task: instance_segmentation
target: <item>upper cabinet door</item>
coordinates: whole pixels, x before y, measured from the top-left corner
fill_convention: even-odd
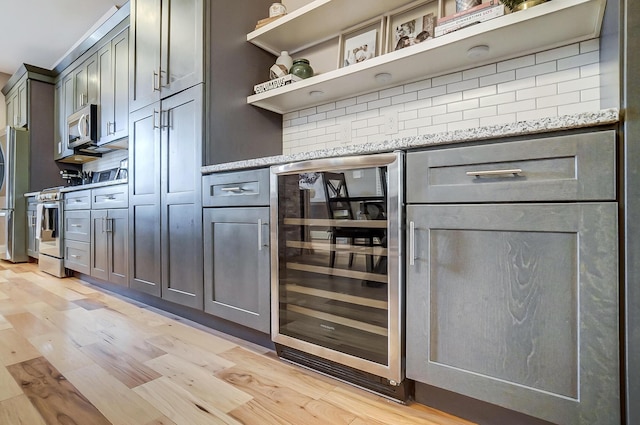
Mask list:
[[[160,96],[160,54],[161,0],[132,0],[131,4],[130,27],[130,110],[133,111],[159,100]]]
[[[165,0],[162,4],[162,14],[161,73],[161,97],[166,97],[193,86],[203,81],[203,0]]]
[[[204,5],[203,0],[132,0],[131,16],[130,89],[130,110],[133,111],[193,86],[203,81],[203,39]]]
[[[17,98],[18,102],[17,106],[17,110],[18,116],[16,124],[17,127],[28,127],[28,86],[30,82],[26,81],[18,87]]]
[[[129,91],[128,87],[129,73],[128,66],[129,60],[128,31],[124,30],[98,52],[100,75],[100,129],[99,144],[107,143],[128,136],[128,114],[129,106],[128,99]]]
[[[78,110],[83,107],[90,104],[97,104],[99,95],[98,66],[98,57],[96,53],[86,60],[73,72],[73,76],[75,89],[74,110]]]
[[[99,114],[100,118],[99,123],[99,139],[101,143],[105,143],[111,140],[111,130],[114,119],[113,115],[114,107],[113,91],[112,70],[112,55],[111,44],[107,43],[98,53],[99,66],[100,72],[100,91]]]

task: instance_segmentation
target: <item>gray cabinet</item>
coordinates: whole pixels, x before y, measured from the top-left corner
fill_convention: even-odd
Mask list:
[[[182,0],[178,1],[158,0],[133,0],[131,6],[131,22],[130,83],[130,110],[135,110],[172,95],[197,84],[203,82],[204,5],[203,0]]]
[[[270,333],[270,275],[269,226],[269,169],[263,169],[208,175],[203,177],[203,206],[217,208],[204,208],[203,218],[204,248],[204,309],[208,313],[265,333]]]
[[[557,138],[454,148],[407,154],[407,207],[407,378],[560,424],[616,424],[620,422],[618,312],[618,231],[613,168],[615,164],[614,133],[608,131]],[[575,202],[594,188],[585,188],[582,179],[595,169],[582,169],[567,179],[562,168],[539,170],[537,158],[564,158],[575,167],[582,164],[564,150],[586,141],[581,157],[596,155],[599,165],[598,202]],[[566,190],[558,202],[490,203],[512,197],[525,201],[543,201],[547,185],[569,185],[582,190]],[[502,162],[506,151],[509,162],[519,160],[514,153],[517,146],[523,156],[519,173],[474,174],[476,170],[510,170],[514,164]],[[460,177],[463,181],[450,185],[448,194],[441,188]],[[445,197],[455,200],[448,204],[437,204]],[[463,203],[467,198],[487,204]],[[472,181],[464,182],[470,168]],[[534,158],[526,157],[535,150]]]
[[[202,164],[202,87],[198,85],[163,101],[133,112],[130,117],[130,165],[129,170],[130,210],[130,287],[191,307],[202,309],[203,297],[202,268],[202,237],[201,178],[199,171]]]
[[[18,127],[28,127],[28,81],[25,76],[17,85],[12,88],[10,92],[6,96],[6,123],[11,126]]]
[[[86,274],[90,274],[90,255],[89,257],[91,235],[90,230],[91,226],[90,209],[66,209],[64,212],[63,230],[64,246],[64,267],[71,270]],[[67,195],[65,193],[65,202]]]
[[[38,258],[39,256],[39,241],[36,237],[37,213],[37,202],[36,197],[32,196],[27,198],[27,253],[29,257]]]
[[[99,77],[98,58],[97,54],[93,54],[82,62],[72,73],[74,84],[74,111],[78,110],[83,107],[90,104],[97,104],[99,99]]]
[[[67,115],[68,111],[66,108],[65,85],[66,80],[60,80],[55,84],[54,99],[54,159],[56,160],[64,158],[73,154],[73,149],[68,147],[66,132],[67,132]],[[67,81],[71,81],[70,77]]]
[[[125,29],[101,49],[98,54],[100,82],[99,87],[100,91],[99,110],[100,123],[99,144],[104,144],[128,136],[128,101],[129,89],[128,85],[129,71],[128,66],[129,60],[128,29]]]
[[[91,213],[91,276],[120,285],[128,286],[128,211],[124,209],[105,209],[99,210],[93,209]]]

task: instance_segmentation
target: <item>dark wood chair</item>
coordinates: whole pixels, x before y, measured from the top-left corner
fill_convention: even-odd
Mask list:
[[[323,172],[322,174],[328,218],[335,219],[355,220],[353,204],[357,203],[360,207],[360,213],[366,216],[369,212],[376,211],[374,217],[370,216],[364,219],[380,219],[385,217],[384,206],[384,199],[376,199],[372,196],[371,199],[358,197],[350,198],[344,173]],[[351,245],[360,245],[370,247],[381,244],[383,240],[386,241],[386,229],[330,226],[331,244],[336,245],[338,238],[348,238]],[[374,267],[373,260],[373,254],[367,254],[367,271],[372,271]],[[334,248],[330,252],[330,268],[335,266],[336,252]],[[353,267],[354,253],[351,252],[349,258],[349,267]]]

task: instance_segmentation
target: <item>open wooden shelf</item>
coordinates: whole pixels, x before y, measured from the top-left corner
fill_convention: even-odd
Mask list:
[[[411,0],[316,0],[246,35],[248,41],[277,56],[282,50],[294,53],[337,36],[342,31],[352,26],[390,11],[411,2]]]
[[[325,73],[276,89],[247,97],[249,104],[282,114],[443,74],[462,70],[598,37],[600,32],[606,0],[556,0],[528,9],[474,25],[416,45],[382,55],[364,62]],[[353,0],[318,0],[250,34],[250,41],[258,45],[270,37],[272,30],[274,43],[280,39],[276,35],[280,32],[295,25],[315,27],[318,23],[312,24],[318,9],[331,8],[349,3]],[[386,0],[366,2],[366,8],[358,0],[359,8],[370,9],[369,3],[376,4],[378,9],[373,10],[380,15],[380,3],[386,3],[386,11],[407,2]],[[470,48],[481,45],[489,46],[489,50],[483,58],[470,58],[467,53]],[[391,74],[391,80],[379,83],[374,76],[381,73]],[[289,49],[291,44],[277,44],[276,52]],[[343,15],[351,17],[348,12],[335,9],[336,19]],[[300,46],[307,41],[300,39],[294,31],[289,38],[296,38]],[[329,28],[316,37],[332,33],[336,28]],[[329,24],[330,19],[320,22]]]

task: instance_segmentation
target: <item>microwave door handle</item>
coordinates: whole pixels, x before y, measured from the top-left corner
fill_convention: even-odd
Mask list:
[[[80,118],[77,125],[78,131],[79,134],[81,138],[86,137],[86,125],[82,125],[86,123],[85,122],[86,115],[84,113]]]

